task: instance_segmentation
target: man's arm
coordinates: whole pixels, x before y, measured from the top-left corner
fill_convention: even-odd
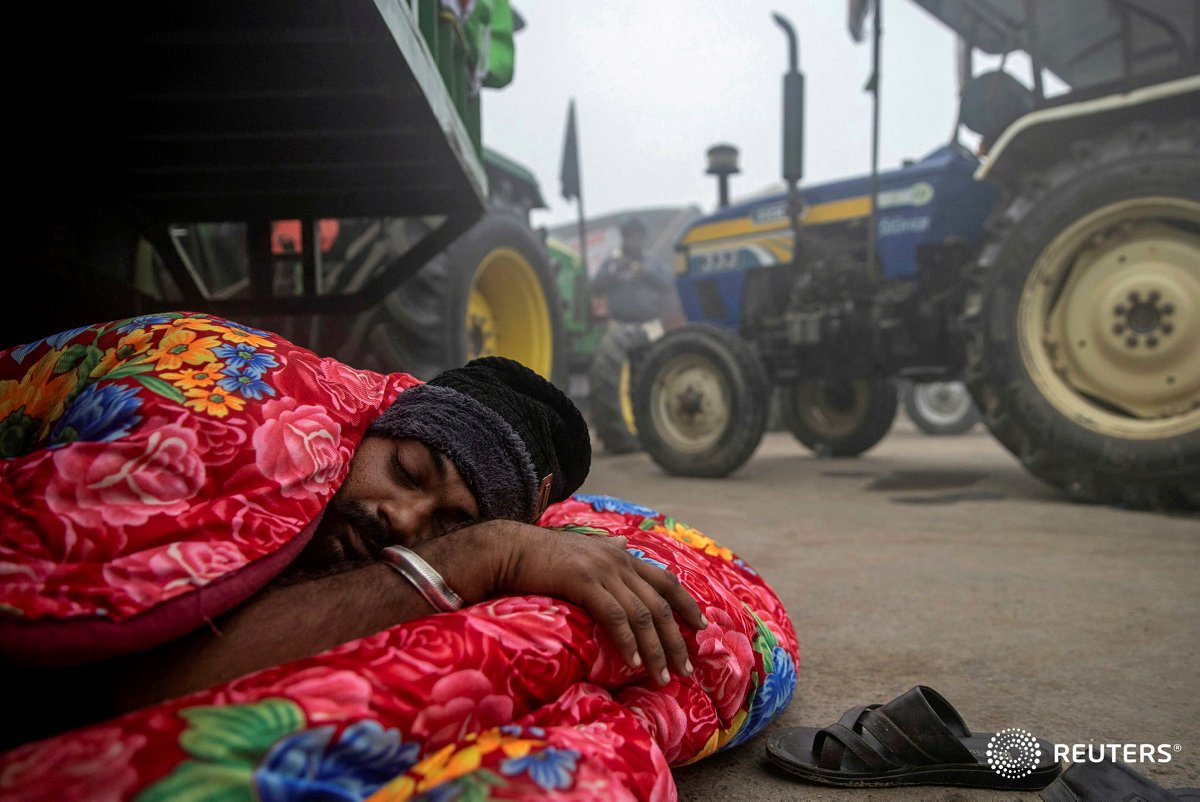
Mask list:
[[[597,538],[505,521],[492,521],[459,530],[414,548],[469,605],[500,595],[545,594],[580,604],[602,625],[631,665],[643,664],[664,685],[668,679],[668,665],[682,675],[692,671],[674,611],[692,628],[707,626],[696,604],[673,575],[630,556],[624,549],[624,538]],[[112,675],[121,684],[114,692],[117,710],[126,711],[214,685],[253,671],[319,653],[334,646],[434,612],[422,595],[388,565],[376,563],[324,577],[266,589],[218,621],[215,631],[204,629],[149,653],[128,657]]]

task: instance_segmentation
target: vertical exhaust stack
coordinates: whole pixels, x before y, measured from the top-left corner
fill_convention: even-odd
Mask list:
[[[738,162],[739,151],[735,146],[728,144],[717,144],[710,147],[707,151],[707,167],[706,174],[717,176],[719,193],[718,200],[718,208],[725,208],[730,204],[728,187],[730,175],[740,173]]]
[[[795,240],[795,254],[799,256],[800,240],[800,226],[799,222],[800,204],[798,185],[803,176],[804,83],[804,76],[799,70],[799,42],[794,28],[789,19],[775,12],[773,18],[788,40],[788,69],[782,80],[783,99],[782,120],[783,127],[782,146],[782,172],[788,188],[789,215]]]

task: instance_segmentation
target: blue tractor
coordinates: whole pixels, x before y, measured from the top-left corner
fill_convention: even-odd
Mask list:
[[[636,355],[633,404],[639,436],[651,457],[670,474],[709,477],[725,476],[748,460],[764,435],[771,395],[778,394],[783,422],[799,441],[823,456],[858,456],[885,437],[897,413],[897,382],[965,381],[990,431],[1034,474],[1079,499],[1150,508],[1200,506],[1200,41],[1200,6],[1182,0],[914,0],[960,36],[960,124],[978,134],[978,148],[967,149],[957,131],[949,143],[898,169],[802,189],[803,78],[797,68],[797,40],[789,22],[776,15],[791,44],[791,65],[784,77],[784,193],[727,206],[726,177],[736,171],[735,152],[725,146],[709,150],[709,171],[722,179],[722,208],[694,223],[678,241],[677,283],[689,322]],[[973,74],[973,55],[1018,52],[1029,56],[1034,85],[1026,86],[1001,67]],[[851,0],[852,30],[871,9],[879,31],[880,1]],[[1069,89],[1049,97],[1041,77],[1050,71]]]

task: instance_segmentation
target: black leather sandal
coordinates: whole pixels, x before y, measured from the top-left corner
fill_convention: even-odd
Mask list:
[[[823,729],[795,727],[778,731],[768,739],[766,750],[771,762],[791,774],[812,782],[843,787],[879,787],[913,785],[939,785],[1018,790],[1041,789],[1053,781],[1060,771],[1051,744],[1019,730],[972,734],[957,711],[937,691],[919,685],[886,704],[852,708],[837,723]]]
[[[1126,802],[1180,802],[1184,800],[1200,802],[1200,788],[1166,789],[1122,763],[1106,761],[1073,763],[1050,785],[1039,794],[1045,802],[1108,802],[1112,800],[1122,800]]]

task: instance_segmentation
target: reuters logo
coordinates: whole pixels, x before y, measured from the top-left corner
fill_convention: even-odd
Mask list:
[[[1031,733],[1019,728],[1007,728],[994,734],[988,743],[985,754],[992,769],[1001,776],[1008,779],[1019,779],[1030,775],[1039,765],[1042,752],[1037,740]]]

